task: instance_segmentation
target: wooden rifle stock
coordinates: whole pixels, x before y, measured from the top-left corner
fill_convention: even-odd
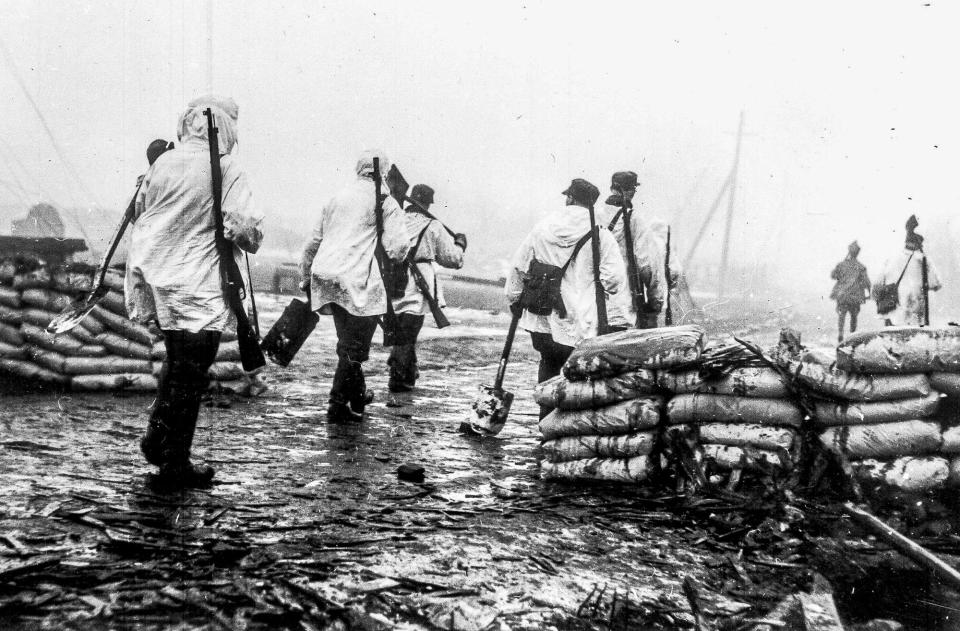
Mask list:
[[[408,267],[416,285],[426,301],[437,326],[437,328],[445,328],[451,324],[443,312],[435,296],[432,295],[430,288],[425,278],[414,261],[408,261]]]
[[[243,369],[249,372],[266,365],[266,361],[262,352],[257,334],[252,328],[243,304],[244,286],[243,279],[234,255],[234,245],[223,235],[224,225],[222,209],[222,176],[218,140],[218,130],[215,125],[212,110],[208,107],[204,112],[207,119],[212,185],[213,208],[215,224],[215,241],[219,259],[222,286],[226,302],[236,319],[238,341]]]
[[[670,264],[671,232],[670,226],[668,226],[666,244],[666,249],[664,263],[666,282],[665,326],[673,326],[673,320],[671,296],[671,286],[672,282]]]

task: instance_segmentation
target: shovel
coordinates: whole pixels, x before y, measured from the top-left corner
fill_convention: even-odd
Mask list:
[[[490,436],[497,435],[505,425],[514,396],[512,392],[506,391],[502,388],[507,364],[522,310],[517,310],[513,314],[500,360],[496,377],[492,387],[483,385],[479,385],[479,395],[472,405],[472,410],[467,419],[462,422],[459,429],[462,433]]]
[[[94,275],[95,281],[91,292],[83,299],[77,301],[49,323],[46,330],[50,333],[55,334],[65,333],[76,327],[83,320],[87,317],[108,291],[104,284],[105,277],[111,260],[133,216],[135,200],[140,189],[139,184],[120,224],[116,230],[110,245],[103,257]]]

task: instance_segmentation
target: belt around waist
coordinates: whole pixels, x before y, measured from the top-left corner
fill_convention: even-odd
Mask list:
[[[415,259],[414,262],[417,263],[431,263],[434,261],[431,259]]]

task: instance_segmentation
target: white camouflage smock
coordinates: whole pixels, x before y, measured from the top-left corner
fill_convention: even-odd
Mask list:
[[[555,310],[550,316],[539,316],[525,310],[518,325],[529,332],[549,333],[557,344],[575,346],[585,339],[597,336],[597,313],[591,245],[588,240],[568,268],[561,282],[561,294],[568,316],[561,319]],[[530,263],[534,257],[544,263],[562,267],[570,257],[578,241],[590,231],[589,210],[579,206],[563,206],[539,221],[523,242],[512,259],[505,290],[508,301],[512,303],[519,298]],[[600,275],[607,299],[608,323],[612,326],[628,326],[622,307],[623,294],[627,292],[625,267],[616,240],[605,227],[600,227]]]
[[[641,277],[650,279],[648,299],[656,310],[661,310],[666,299],[665,290],[667,286],[666,282],[664,261],[666,249],[667,224],[661,220],[651,216],[641,209],[634,208],[631,214],[631,230],[634,242],[633,246],[634,254]],[[626,239],[622,214],[611,231],[617,242],[625,265],[627,264]],[[630,294],[629,283],[623,293],[623,307],[631,324],[637,323],[637,317]],[[605,223],[609,224],[620,210],[619,206],[604,204],[603,215],[607,218]]]
[[[216,249],[210,157],[203,109],[211,105],[221,134],[220,153],[228,154],[236,137],[235,120],[212,102],[194,102],[180,119],[180,145],[159,157],[146,173],[136,199],[125,281],[126,308],[133,319],[144,323],[156,319],[162,329],[196,332],[202,330],[221,331],[234,321],[223,295],[219,256]],[[239,164],[230,155],[222,155],[223,195],[224,234],[234,243],[234,254],[242,271],[243,251],[255,253],[260,246],[263,215],[254,204],[247,176]]]
[[[894,284],[903,272],[903,277],[899,285],[899,305],[893,312],[879,316],[882,320],[889,319],[895,326],[918,326],[923,324],[924,303],[922,288],[922,263],[926,255],[920,251],[914,252],[905,248],[903,252],[885,262],[882,276],[875,280],[877,284]],[[937,291],[942,287],[938,273],[930,260],[926,258],[929,291]]]
[[[336,304],[355,316],[376,316],[386,313],[387,301],[384,285],[374,255],[376,246],[375,185],[368,175],[359,175],[355,181],[335,195],[325,206],[302,255],[300,269],[302,278],[309,278],[313,309],[329,315],[331,304]],[[398,260],[405,256],[410,246],[402,209],[392,197],[387,196],[383,203],[384,234],[382,238],[385,251],[390,258]],[[383,193],[387,192],[384,184]]]
[[[431,219],[418,210],[406,209],[405,214],[406,225],[410,240],[411,256],[423,276],[430,291],[440,305],[445,306],[441,284],[437,277],[434,263],[446,268],[459,269],[463,266],[464,251],[454,243],[454,239],[446,230],[439,221]],[[405,291],[404,296],[393,301],[394,312],[418,315],[426,315],[430,313],[429,306],[422,293],[417,286],[411,273]],[[413,249],[422,231],[423,235],[415,251]]]

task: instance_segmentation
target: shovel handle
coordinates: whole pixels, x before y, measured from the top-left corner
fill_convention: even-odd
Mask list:
[[[502,389],[503,382],[505,377],[506,368],[512,346],[518,326],[519,320],[523,311],[518,311],[512,314],[512,319],[508,331],[504,347],[499,364],[498,370],[494,384],[494,389],[498,390]]]

